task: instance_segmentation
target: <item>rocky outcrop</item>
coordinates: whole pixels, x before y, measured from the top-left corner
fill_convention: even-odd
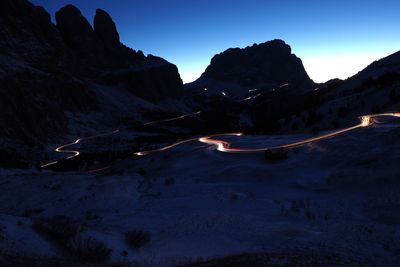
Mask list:
[[[109,72],[104,74],[98,78],[98,82],[110,85],[123,83],[131,93],[145,99],[157,102],[165,98],[166,95],[172,98],[179,98],[182,94],[182,82],[176,66],[168,63],[161,58],[149,56],[147,61],[149,65],[144,68],[128,69],[117,72]]]
[[[183,92],[183,86],[176,66],[162,59],[150,56],[146,58],[143,54],[125,46],[120,41],[116,27],[110,16],[104,10],[97,10],[93,29],[91,25],[76,7],[69,5],[59,10],[56,15],[56,26],[51,21],[51,17],[42,7],[38,7],[25,0],[1,0],[0,5],[0,143],[9,140],[32,146],[43,144],[47,139],[64,133],[68,127],[68,120],[65,112],[89,112],[101,110],[95,93],[87,84],[106,83],[113,85],[124,86],[132,93],[152,101],[158,101],[168,97],[177,97]],[[123,79],[106,79],[103,77],[119,77],[122,72],[124,75]]]
[[[111,17],[108,13],[101,9],[97,9],[96,14],[94,20],[94,30],[97,35],[102,41],[105,47],[108,51],[114,51],[119,50],[121,45],[120,41],[120,37],[115,24]]]
[[[57,135],[66,130],[68,123],[64,111],[76,111],[83,112],[97,109],[97,102],[93,94],[89,92],[84,84],[63,70],[68,64],[67,51],[60,34],[56,27],[51,23],[49,14],[42,7],[37,7],[23,0],[16,0],[10,1],[6,0],[0,2],[0,126],[0,139],[6,138],[30,145],[36,145],[51,136]]]
[[[256,88],[260,90],[271,90],[285,84],[290,84],[293,91],[304,91],[313,89],[314,83],[309,77],[304,68],[302,62],[298,57],[291,53],[291,47],[281,40],[274,40],[262,44],[250,46],[243,49],[237,48],[233,48],[229,49],[224,52],[213,57],[210,64],[198,80],[193,83],[193,85],[199,85],[202,87],[211,87],[215,84],[228,83],[232,87],[238,87],[243,89],[251,89]]]
[[[66,44],[71,50],[75,62],[74,66],[74,70],[78,70],[80,74],[92,78],[96,77],[97,81],[101,81],[106,80],[110,86],[113,80],[115,85],[124,85],[132,92],[137,95],[151,101],[158,101],[165,98],[179,96],[183,90],[183,85],[176,66],[162,59],[150,56],[146,58],[141,51],[136,51],[122,44],[115,24],[110,15],[103,10],[97,9],[94,21],[94,30],[77,8],[71,5],[68,5],[57,12],[56,16],[57,26]]]
[[[79,9],[78,9],[72,5],[67,5],[59,10],[56,14],[56,19],[57,27],[67,47],[71,49],[75,60],[82,64],[81,66],[87,66],[96,65],[102,68],[105,64],[105,61],[103,57],[98,56],[105,53],[103,46],[88,21],[84,18]]]
[[[40,67],[51,67],[63,61],[64,53],[65,52],[62,39],[56,27],[51,23],[49,14],[42,8],[33,5],[24,0],[5,0],[0,2],[0,72],[6,72],[11,68],[14,70],[22,65],[28,64],[35,67],[40,62]]]

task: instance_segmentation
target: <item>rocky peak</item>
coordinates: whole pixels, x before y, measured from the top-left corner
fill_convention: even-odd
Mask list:
[[[0,69],[5,68],[9,61],[19,61],[23,56],[26,63],[32,64],[35,60],[45,62],[50,65],[54,57],[61,57],[63,42],[55,26],[51,23],[50,16],[42,7],[35,6],[24,0],[2,0],[0,3],[0,56],[6,56],[14,58],[0,61]]]
[[[108,50],[115,50],[120,48],[120,38],[115,24],[110,15],[105,11],[101,9],[97,9],[96,14],[94,20],[94,30],[95,32],[102,41],[105,46]]]
[[[102,45],[90,24],[82,14],[79,9],[72,5],[67,5],[59,10],[56,14],[56,24],[66,44],[74,53],[80,62],[89,64],[104,65],[102,57],[97,56],[103,52],[103,47]]]
[[[259,44],[255,44],[242,49],[238,48],[232,48],[213,57],[210,64],[202,75],[199,80],[195,81],[193,85],[201,85],[201,87],[212,87],[212,84],[228,83],[234,86],[244,89],[250,89],[255,88],[269,90],[280,86],[284,84],[290,84],[294,91],[313,89],[314,83],[309,77],[305,70],[301,60],[296,55],[292,54],[290,46],[281,40],[274,40]]]
[[[79,9],[72,5],[67,5],[59,10],[56,14],[56,20],[57,26],[64,38],[67,43],[73,46],[76,44],[78,37],[84,37],[94,39],[95,35],[93,30],[91,26],[84,16],[81,13]]]

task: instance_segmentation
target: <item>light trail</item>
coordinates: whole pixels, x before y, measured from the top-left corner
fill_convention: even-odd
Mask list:
[[[283,88],[289,86],[289,83],[286,83],[280,86],[279,87],[279,88]]]
[[[134,155],[139,156],[144,156],[152,153],[164,151],[175,147],[183,144],[191,142],[198,141],[203,138],[196,138],[198,137],[194,138],[183,140],[161,148],[157,149],[150,150],[146,151],[135,152]],[[239,133],[226,133],[224,134],[217,134],[209,136],[211,139],[211,137],[222,136],[239,136],[243,134]]]
[[[231,143],[223,140],[213,139],[214,137],[231,136],[242,136],[242,133],[229,133],[209,135],[208,136],[192,138],[184,140],[156,149],[145,151],[135,152],[134,155],[139,156],[145,156],[157,152],[168,150],[180,145],[191,142],[198,141],[205,144],[214,145],[218,151],[229,153],[258,153],[273,149],[289,149],[330,138],[361,128],[368,127],[374,123],[374,118],[381,117],[400,117],[400,112],[394,113],[387,113],[359,116],[360,123],[354,126],[339,130],[319,136],[310,138],[296,142],[277,146],[260,148],[235,148],[231,147]],[[66,160],[74,158],[80,155],[80,151],[76,150],[66,150],[66,148],[76,145],[82,141],[115,134],[119,132],[119,129],[112,132],[97,135],[78,139],[73,142],[56,148],[55,151],[59,153],[66,153],[73,154],[64,159]],[[145,123],[144,125],[148,125],[157,123],[173,121],[188,117],[197,115],[201,113],[201,111],[169,119]],[[54,161],[41,165],[42,168],[57,164],[59,161]],[[100,171],[109,167],[104,168],[91,171],[93,172]]]
[[[76,157],[80,155],[80,151],[76,150],[65,150],[65,149],[78,144],[83,141],[96,138],[112,135],[117,133],[120,132],[120,128],[111,132],[97,135],[88,137],[80,138],[71,143],[67,144],[61,146],[56,148],[54,151],[60,153],[64,153],[71,154],[71,155],[63,159],[66,160],[71,159]],[[153,121],[142,124],[145,125],[150,125],[164,122],[168,122],[182,119],[188,117],[194,116],[200,114],[201,112],[202,111],[197,111],[197,112],[189,114],[181,115],[181,116],[163,120]],[[60,162],[58,161],[53,161],[41,165],[40,167],[43,168],[58,164]],[[173,146],[169,147],[172,148]],[[167,149],[169,148],[164,148]]]
[[[119,132],[120,130],[118,129],[111,132],[83,138],[80,138],[71,143],[64,145],[61,146],[56,148],[55,151],[59,153],[65,153],[72,154],[72,155],[65,158],[65,160],[71,159],[76,157],[80,155],[80,151],[76,150],[64,150],[64,149],[77,144],[81,142],[82,141],[97,138],[112,135]],[[44,168],[53,165],[57,164],[58,162],[59,161],[54,161],[42,165],[39,167]]]
[[[197,111],[197,112],[189,114],[181,115],[181,116],[168,119],[155,121],[153,121],[142,124],[146,126],[146,125],[159,124],[157,123],[169,122],[182,119],[188,117],[190,117],[198,115],[202,112],[201,111]]]
[[[266,150],[283,149],[289,149],[305,145],[311,143],[334,137],[360,128],[364,128],[369,126],[374,123],[373,119],[379,117],[400,117],[400,113],[384,113],[380,114],[376,114],[360,116],[360,123],[354,126],[335,131],[327,134],[302,140],[297,142],[281,145],[271,147],[257,148],[235,148],[231,147],[231,143],[223,140],[213,139],[213,137],[222,136],[242,136],[242,133],[233,133],[212,135],[203,137],[190,139],[179,142],[172,145],[149,151],[134,153],[138,156],[142,156],[150,154],[156,152],[164,151],[184,143],[191,142],[197,140],[202,143],[205,143],[210,145],[214,145],[218,151],[222,152],[231,153],[256,153],[265,152]]]

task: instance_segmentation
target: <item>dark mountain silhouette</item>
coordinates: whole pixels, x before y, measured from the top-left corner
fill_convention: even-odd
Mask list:
[[[222,87],[228,91],[237,91],[242,92],[250,89],[271,90],[288,83],[292,92],[301,92],[314,89],[314,84],[306,72],[301,61],[298,57],[291,53],[291,47],[281,40],[273,40],[264,43],[247,47],[243,49],[237,48],[233,48],[229,49],[224,52],[213,57],[210,64],[198,80],[188,85],[188,88],[197,88],[206,87],[211,90],[217,90]],[[230,90],[230,88],[235,88],[235,90]]]
[[[190,84],[186,85],[188,94],[193,97],[196,109],[202,109],[208,111],[201,114],[210,122],[216,120],[216,126],[222,126],[231,131],[241,130],[240,121],[246,120],[252,122],[245,127],[246,132],[266,133],[277,132],[311,132],[315,133],[321,130],[326,130],[349,126],[358,123],[358,116],[366,114],[400,110],[400,51],[375,62],[354,76],[346,80],[333,79],[323,84],[314,84],[308,76],[300,60],[290,52],[290,47],[280,40],[275,40],[260,45],[256,45],[242,49],[229,49],[213,58],[210,65],[198,80]],[[236,109],[231,107],[234,102]],[[225,118],[219,118],[223,113]]]
[[[93,90],[89,88],[89,83],[116,85],[124,87],[135,95],[154,102],[171,97],[179,97],[183,91],[183,86],[176,66],[160,58],[152,56],[147,57],[141,52],[128,48],[121,43],[116,27],[110,16],[103,10],[97,10],[93,28],[76,7],[69,5],[56,12],[56,26],[51,21],[50,15],[41,7],[36,6],[25,0],[1,0],[0,5],[0,123],[0,138],[6,138],[26,144],[35,145],[49,137],[62,133],[67,129],[69,123],[64,111],[87,112],[99,110],[100,106]]]

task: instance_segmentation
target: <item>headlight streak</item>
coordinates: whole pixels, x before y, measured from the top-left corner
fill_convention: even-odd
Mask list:
[[[199,142],[215,146],[217,151],[229,153],[259,153],[263,152],[267,150],[280,149],[289,149],[305,145],[311,143],[316,142],[337,136],[360,128],[364,128],[370,126],[374,123],[374,118],[383,117],[400,117],[400,113],[384,113],[380,114],[364,115],[359,117],[360,123],[354,126],[334,131],[327,134],[322,135],[287,144],[280,145],[271,147],[257,148],[235,148],[231,146],[231,143],[223,140],[215,139],[212,137],[233,136],[242,136],[244,133],[231,133],[211,135],[198,138],[197,139]],[[188,139],[190,140],[181,141],[172,145],[158,149],[142,152],[138,152],[134,154],[140,156],[151,154],[150,153],[163,151],[179,145],[183,143],[194,141],[194,139]]]

